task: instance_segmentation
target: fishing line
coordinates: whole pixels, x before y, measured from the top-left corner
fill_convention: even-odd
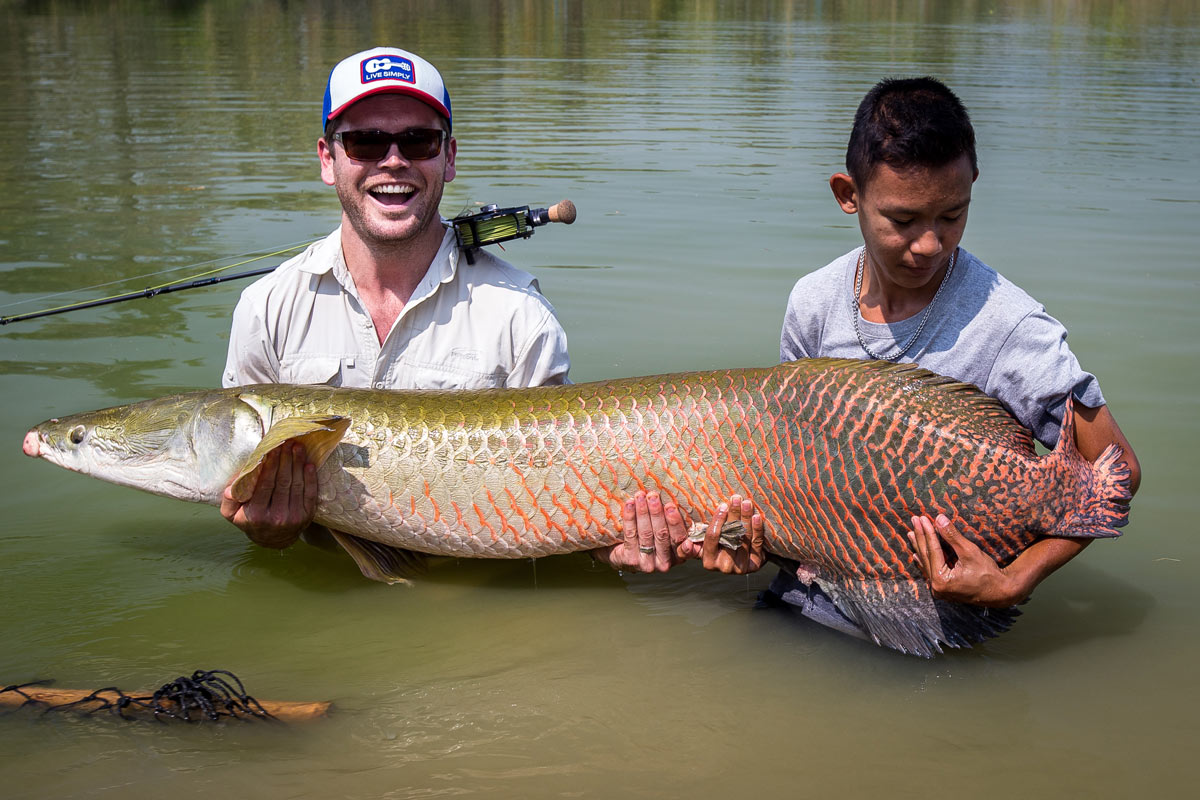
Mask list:
[[[7,308],[20,305],[47,300],[81,291],[87,291],[105,288],[135,280],[150,278],[183,270],[188,270],[220,262],[230,258],[242,258],[258,252],[256,249],[239,254],[212,259],[178,267],[169,268],[158,271],[93,285],[49,294],[35,298],[31,298],[0,304],[0,308]],[[288,245],[279,245],[284,248],[276,253],[288,252],[306,246],[313,242],[299,242]],[[260,257],[268,257],[273,254],[266,254]],[[225,268],[230,268],[238,265],[234,264]]]
[[[278,265],[221,277],[219,273],[257,261],[293,252],[315,243],[307,240],[221,267],[140,290],[60,306],[29,313],[0,317],[0,325],[119,302],[140,297],[149,297],[204,285],[210,285],[240,278],[263,274],[272,271]],[[177,267],[88,287],[84,287],[6,304],[4,307],[45,300],[76,292],[102,288],[143,278],[152,277],[214,263],[224,259],[214,259],[187,266]],[[250,253],[243,253],[233,258],[240,258]]]

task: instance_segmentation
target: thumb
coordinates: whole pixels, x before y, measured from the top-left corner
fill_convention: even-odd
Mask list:
[[[935,521],[936,532],[956,553],[961,555],[965,551],[978,550],[977,546],[968,539],[960,534],[954,524],[943,514],[938,514]]]

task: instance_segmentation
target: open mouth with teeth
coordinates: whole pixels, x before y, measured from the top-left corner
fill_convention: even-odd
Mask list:
[[[415,193],[415,187],[409,184],[383,184],[369,188],[369,194],[376,200],[385,205],[404,205]]]

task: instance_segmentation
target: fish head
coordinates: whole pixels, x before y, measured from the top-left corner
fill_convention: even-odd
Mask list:
[[[264,428],[259,410],[242,400],[235,390],[212,390],[177,395],[47,420],[27,432],[22,448],[27,455],[41,458],[66,469],[117,484],[187,501],[218,504],[224,487],[239,465],[261,440]]]

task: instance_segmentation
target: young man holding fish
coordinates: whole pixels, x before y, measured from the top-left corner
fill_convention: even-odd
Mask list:
[[[1066,343],[1067,330],[1031,297],[960,247],[977,170],[974,132],[965,108],[948,88],[932,78],[884,80],[869,92],[858,109],[847,150],[847,171],[830,177],[831,190],[844,213],[858,215],[864,245],[799,280],[789,298],[781,338],[780,360],[829,357],[909,362],[977,387],[1000,401],[1049,448],[1056,442],[1068,393],[1073,394],[1074,443],[1087,461],[1095,461],[1110,444],[1119,445],[1130,470],[1130,492],[1137,492],[1141,465],[1105,402],[1095,376],[1082,370]],[[1041,581],[1080,552],[1089,539],[1040,539],[1004,568],[957,532],[953,520],[933,508],[925,514],[912,517],[909,539],[922,570],[937,598],[983,606],[1008,607],[1024,601]],[[864,635],[857,624],[840,613],[802,569],[780,572],[764,598],[798,606],[804,614],[853,635]],[[666,530],[672,541],[684,541],[685,527],[674,506],[657,503],[644,524]],[[728,571],[752,572],[763,563],[745,544]]]
[[[977,387],[999,400],[1049,448],[1057,441],[1066,395],[1073,394],[1075,444],[1086,459],[1094,462],[1109,444],[1119,445],[1130,470],[1130,491],[1137,492],[1141,465],[1105,402],[1095,376],[1082,370],[1066,343],[1067,330],[1035,300],[959,246],[965,228],[972,186],[978,176],[974,132],[965,108],[948,88],[932,78],[885,80],[872,89],[859,107],[847,149],[847,172],[832,175],[829,186],[844,213],[857,214],[865,245],[798,281],[789,299],[781,340],[781,360],[822,356],[906,361]],[[910,542],[936,597],[978,605],[1004,607],[1023,602],[1044,578],[1079,553],[1090,540],[1047,538],[1035,543],[1003,568],[957,532],[951,519],[931,508],[928,515],[913,516]],[[793,583],[773,586],[783,596]]]
[[[438,70],[417,55],[386,46],[358,53],[336,64],[329,77],[322,114],[323,134],[317,142],[322,181],[336,189],[342,208],[341,227],[245,290],[234,314],[223,384],[287,383],[384,388],[455,389],[534,386],[566,383],[569,365],[565,332],[532,276],[481,250],[468,268],[452,231],[438,213],[444,185],[455,177],[457,142],[452,135],[451,100]],[[316,469],[305,458],[302,445],[272,453],[251,495],[235,497],[228,488],[221,513],[259,545],[280,548],[291,545],[313,518],[317,495]]]

